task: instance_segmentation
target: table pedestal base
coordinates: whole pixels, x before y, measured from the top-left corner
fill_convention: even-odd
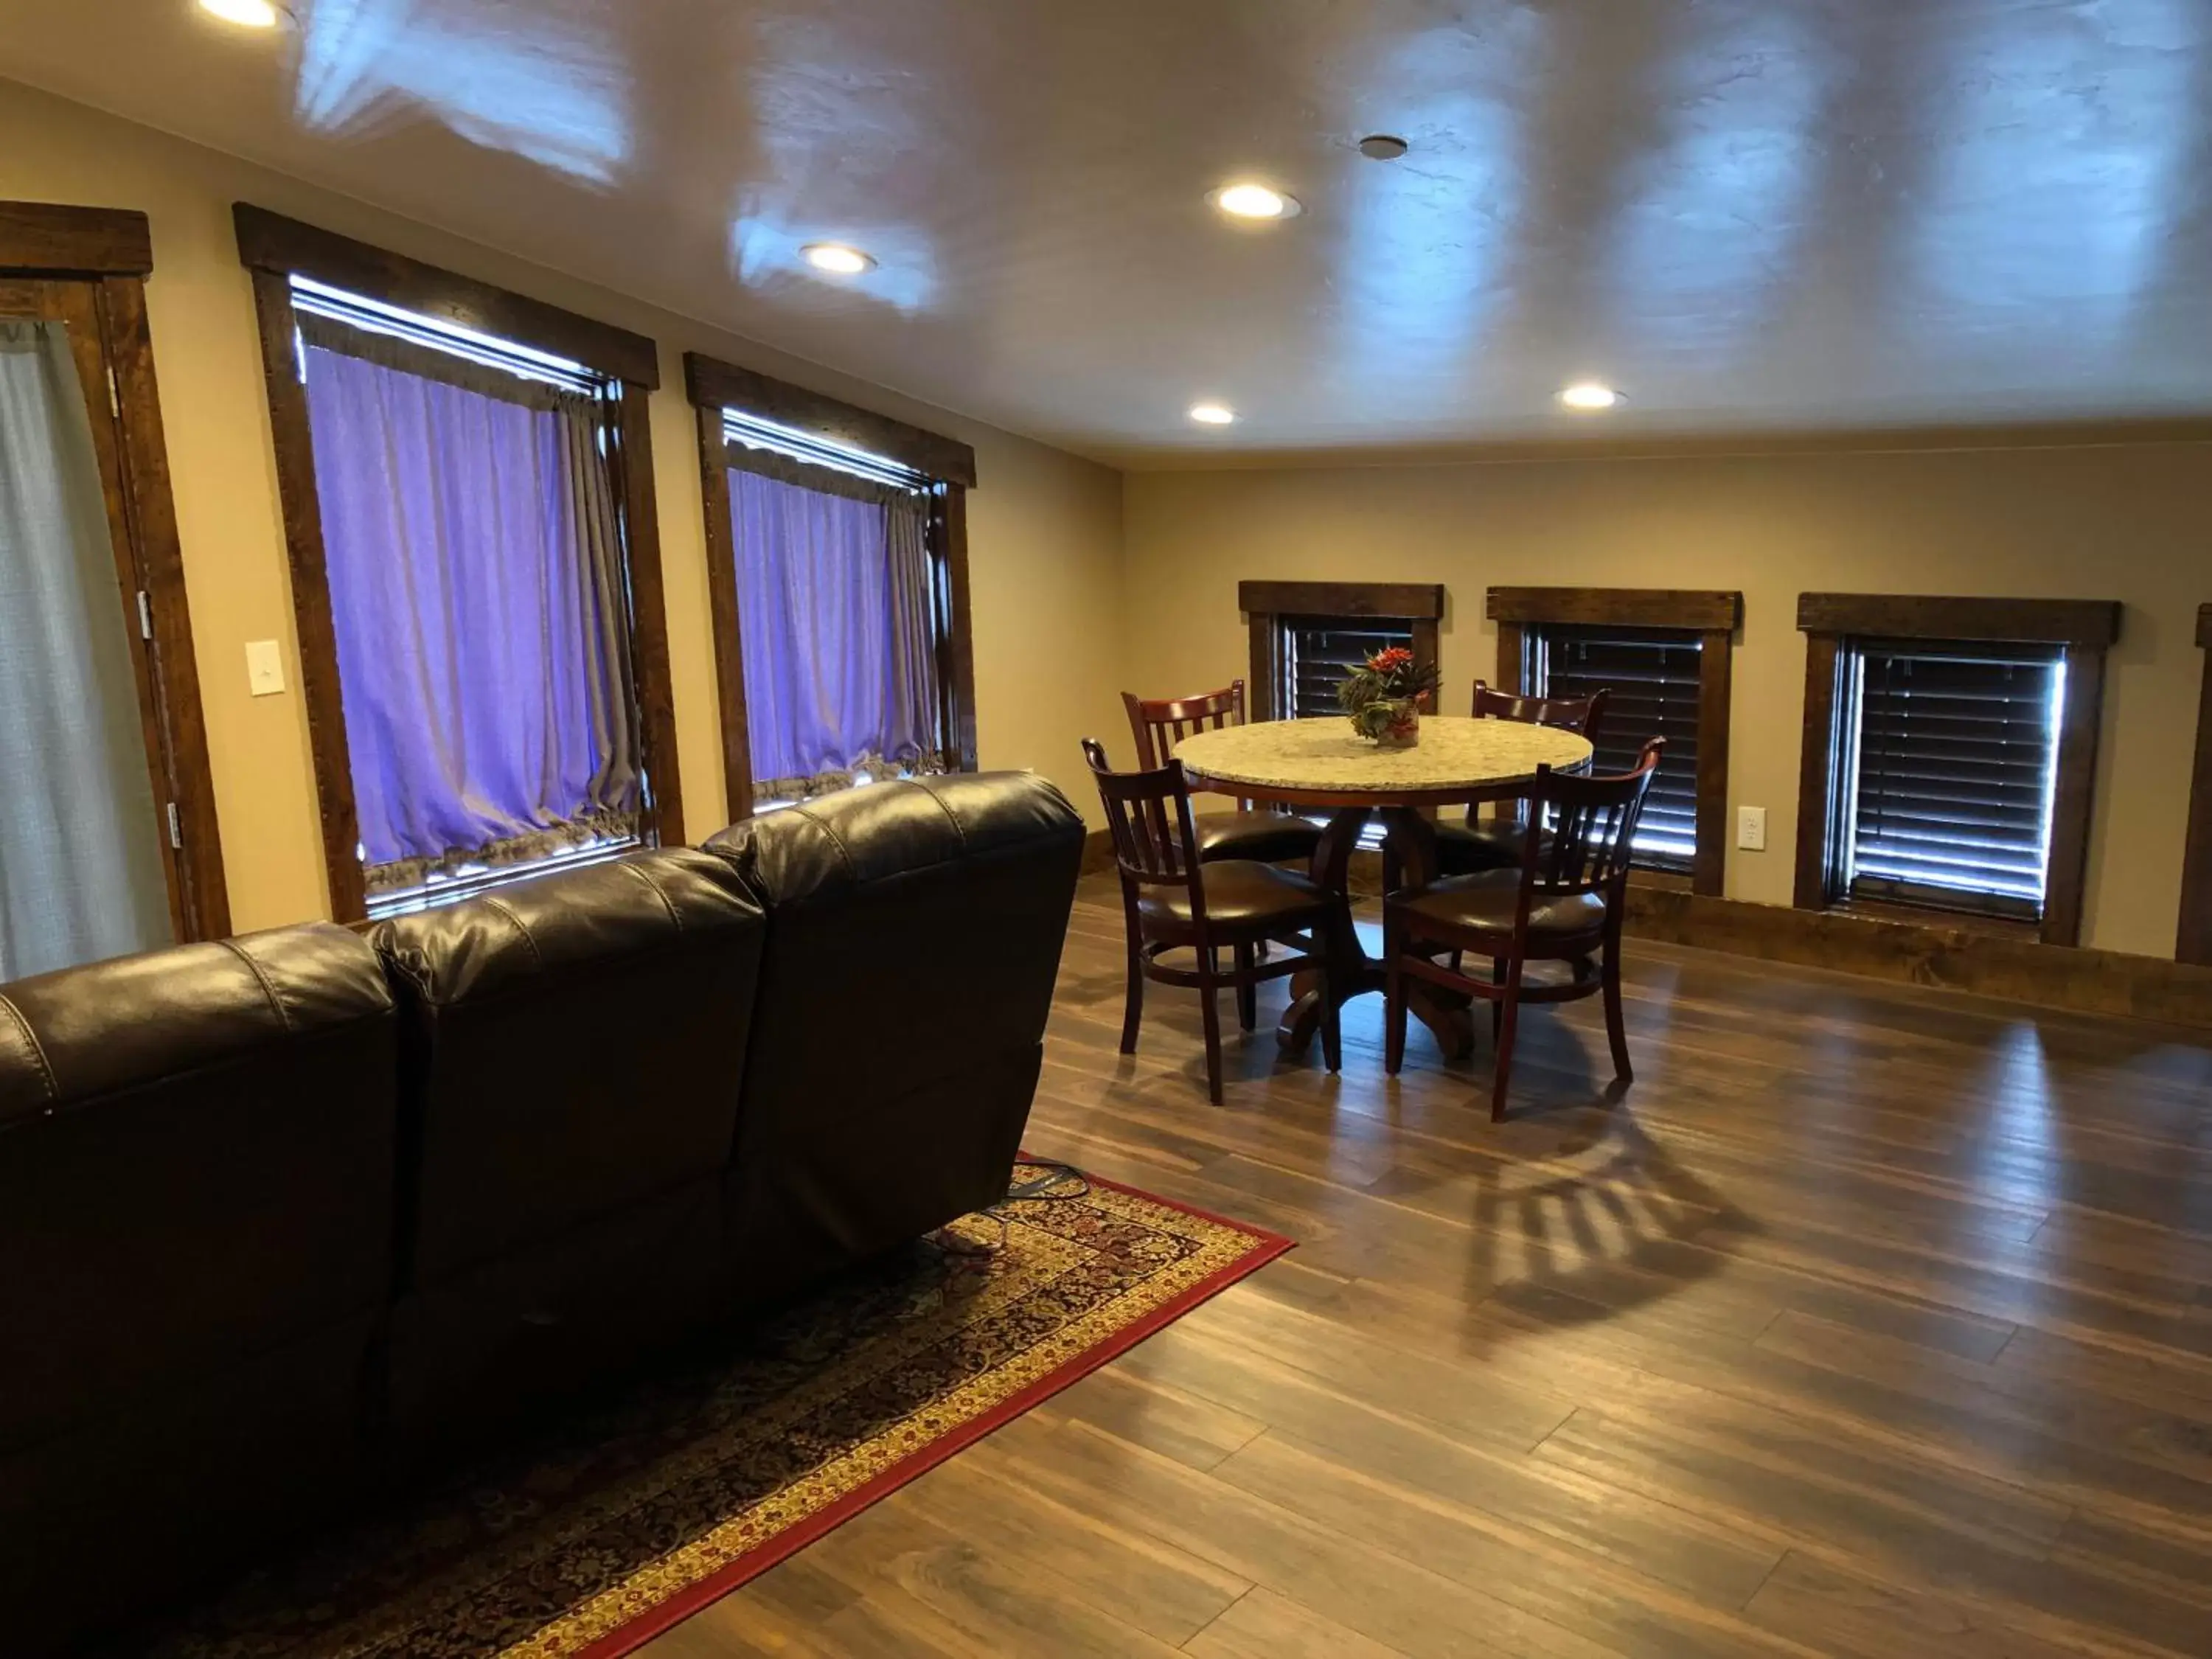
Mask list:
[[[1310,872],[1315,882],[1347,898],[1322,949],[1328,965],[1327,997],[1339,1006],[1352,998],[1386,989],[1385,963],[1366,954],[1350,915],[1348,886],[1350,858],[1370,816],[1379,816],[1383,824],[1386,885],[1419,886],[1436,878],[1437,866],[1434,825],[1420,811],[1407,807],[1356,807],[1336,810],[1325,827]],[[1459,1058],[1472,1051],[1474,1038],[1470,1000],[1416,980],[1408,984],[1407,1009],[1431,1031],[1446,1058]],[[1291,1052],[1304,1052],[1320,1026],[1323,1010],[1321,975],[1303,972],[1291,979],[1292,1000],[1278,1028],[1279,1041]]]

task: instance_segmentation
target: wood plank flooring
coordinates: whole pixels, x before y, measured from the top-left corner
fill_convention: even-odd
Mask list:
[[[1091,880],[1077,908],[1029,1142],[1033,1152],[1294,1236],[1301,1249],[651,1645],[652,1656],[1197,1654],[1207,1659],[1813,1655],[1878,1659],[2212,1655],[2212,1060],[2201,1035],[2045,1012],[1662,946],[1632,949],[1628,1016],[1638,1079],[1618,1104],[1605,1102],[1606,1049],[1594,1001],[1528,1015],[1511,1122],[1486,1121],[1488,1048],[1450,1068],[1417,1030],[1400,1080],[1382,1077],[1379,1000],[1348,1007],[1342,1076],[1279,1055],[1272,1029],[1284,992],[1263,993],[1260,1031],[1231,1045],[1227,1104],[1206,1103],[1194,994],[1152,987],[1139,1055],[1121,1057],[1121,923],[1112,889]]]

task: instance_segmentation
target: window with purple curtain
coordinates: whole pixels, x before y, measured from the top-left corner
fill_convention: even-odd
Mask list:
[[[759,803],[801,799],[866,781],[945,769],[927,497],[920,491],[732,443],[728,474],[754,795]]]
[[[302,308],[301,343],[350,765],[371,903],[449,880],[635,840],[641,793],[639,733],[620,531],[599,401],[589,386],[571,387]]]

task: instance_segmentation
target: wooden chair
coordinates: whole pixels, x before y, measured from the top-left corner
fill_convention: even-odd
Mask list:
[[[1622,775],[1574,776],[1540,768],[1530,796],[1532,823],[1546,825],[1545,834],[1523,836],[1519,868],[1441,878],[1422,889],[1388,896],[1384,918],[1387,972],[1386,1071],[1395,1075],[1402,1065],[1407,1027],[1407,980],[1415,977],[1492,1002],[1496,1045],[1491,1117],[1503,1120],[1519,1008],[1524,1003],[1565,1001],[1601,993],[1615,1073],[1623,1084],[1633,1079],[1620,1002],[1620,951],[1632,842],[1665,742],[1656,738],[1644,744],[1636,769]],[[1571,963],[1572,978],[1564,982],[1526,986],[1522,974],[1530,960]],[[1491,976],[1480,981],[1459,971],[1466,954],[1491,959]],[[1601,949],[1604,960],[1593,974],[1590,958]],[[1449,951],[1449,966],[1431,959]]]
[[[1218,1105],[1223,1097],[1217,990],[1224,984],[1236,988],[1240,1029],[1249,1032],[1255,1024],[1256,983],[1310,969],[1326,975],[1322,944],[1340,898],[1304,875],[1249,859],[1204,863],[1181,763],[1132,773],[1115,773],[1097,740],[1085,738],[1082,745],[1100,792],[1114,846],[1123,895],[1127,944],[1127,988],[1121,1052],[1135,1053],[1146,978],[1200,991],[1209,1097]],[[1340,1067],[1339,1020],[1324,991],[1323,1053],[1328,1071]],[[1271,939],[1296,948],[1296,953],[1260,963],[1256,947]],[[1159,957],[1178,948],[1194,951],[1195,969],[1170,967]],[[1218,952],[1231,951],[1235,967],[1223,972]]]
[[[1201,811],[1194,818],[1200,862],[1243,859],[1271,863],[1310,860],[1319,842],[1321,828],[1296,813],[1243,803],[1235,810]],[[1140,769],[1164,768],[1178,742],[1195,732],[1246,723],[1244,682],[1239,678],[1223,690],[1182,698],[1147,700],[1123,693]]]
[[[1518,866],[1524,830],[1518,817],[1480,818],[1471,807],[1464,822],[1442,822],[1437,824],[1437,860],[1441,872],[1448,877]],[[1595,743],[1609,694],[1602,688],[1583,698],[1547,698],[1517,695],[1494,690],[1479,678],[1474,684],[1472,712],[1475,718],[1497,718],[1571,731]]]

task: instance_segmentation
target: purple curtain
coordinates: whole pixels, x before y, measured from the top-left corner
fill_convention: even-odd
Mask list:
[[[351,771],[371,892],[414,886],[439,866],[528,861],[568,846],[634,834],[640,797],[637,729],[616,511],[592,399],[320,317],[301,316],[306,381]]]
[[[750,451],[729,475],[754,793],[762,800],[802,797],[848,786],[859,774],[874,777],[943,769],[937,718],[937,678],[923,504],[915,494]]]

